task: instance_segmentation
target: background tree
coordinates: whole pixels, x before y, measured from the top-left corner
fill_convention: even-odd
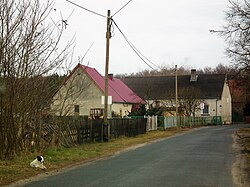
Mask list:
[[[174,76],[175,74],[175,68],[173,67],[168,66],[164,66],[160,69],[156,70],[144,70],[136,73],[126,74],[119,74],[115,75],[116,78],[123,79],[126,77],[130,76],[137,77],[156,76]],[[197,74],[227,74],[231,77],[233,77],[236,75],[238,71],[232,66],[219,63],[216,67],[205,67],[202,69],[198,69],[196,70]],[[186,67],[181,67],[179,68],[178,69],[178,75],[190,75],[191,69],[192,68]]]
[[[38,128],[36,125],[40,118],[45,107],[48,106],[48,99],[51,94],[48,90],[48,86],[54,86],[54,83],[50,84],[48,79],[43,77],[50,74],[58,68],[67,57],[71,44],[69,44],[59,51],[59,42],[62,36],[63,30],[65,29],[61,21],[56,22],[51,20],[50,14],[53,9],[53,2],[50,0],[45,1],[35,0],[18,1],[12,0],[1,0],[0,5],[0,94],[0,158],[10,157],[14,156],[17,152],[26,148],[25,139],[27,135],[27,129],[31,128]]]
[[[179,90],[179,96],[180,94],[179,101],[179,107],[183,110],[184,114],[184,115],[189,116],[195,116],[195,113],[200,110],[200,105],[203,101],[201,95],[202,97],[202,92],[198,89],[190,87],[186,87],[188,88],[183,88]]]
[[[226,51],[228,55],[232,60],[237,68],[239,68],[244,76],[248,76],[250,72],[250,1],[248,0],[237,1],[235,0],[229,0],[230,4],[230,6],[226,13],[226,19],[227,23],[224,26],[222,31],[218,31],[225,40],[227,42],[227,46]],[[249,81],[249,76],[248,79]]]
[[[185,87],[178,90],[178,111],[179,115],[190,116],[195,116],[195,113],[200,110],[200,104],[205,101],[202,99],[202,91],[196,88],[192,87]],[[173,98],[163,101],[161,101],[162,106],[169,114],[174,115],[175,115],[176,100],[175,99],[175,92],[171,92],[173,93],[168,93],[170,94],[170,98]]]

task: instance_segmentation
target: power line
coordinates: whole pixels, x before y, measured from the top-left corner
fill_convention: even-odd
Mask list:
[[[150,63],[148,63],[143,59],[138,51],[134,46],[128,39],[118,26],[114,20],[111,21],[115,24],[115,25],[126,41],[132,49],[141,60],[148,66],[152,69],[154,70],[154,68],[150,65],[148,64]]]
[[[123,6],[116,12],[114,13],[112,17],[113,17],[123,9],[133,0],[131,0],[128,2]]]
[[[157,66],[157,65],[152,62],[141,53],[128,39],[126,36],[121,30],[116,23],[112,18],[128,5],[133,0],[129,0],[126,4],[119,9],[111,18],[111,24],[114,23],[117,28],[124,38],[131,48],[142,61],[148,66],[152,69],[155,70],[149,63],[150,63],[156,67],[160,69],[161,68]],[[84,10],[99,16],[102,17],[106,18],[108,17],[103,15],[86,8],[83,7],[69,0],[65,0],[68,2]],[[145,61],[147,60],[148,62]]]
[[[151,61],[137,49],[131,42],[131,46],[132,44],[133,46],[143,58],[144,58],[150,63],[156,67],[160,69],[161,69],[161,68]]]
[[[157,65],[150,61],[131,43],[126,36],[118,26],[114,20],[112,18],[112,21],[115,25],[126,41],[132,49],[141,60],[148,66],[153,70],[154,70],[156,69],[152,67],[149,63],[150,63],[156,67],[160,69],[161,68],[157,66]],[[148,62],[145,61],[147,60]]]
[[[76,6],[89,12],[102,17],[106,18],[107,17],[103,15],[89,9],[83,7],[69,0],[65,0],[68,2]]]

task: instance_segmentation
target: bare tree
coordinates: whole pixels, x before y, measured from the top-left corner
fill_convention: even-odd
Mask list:
[[[200,105],[203,101],[203,99],[201,99],[202,94],[200,90],[195,88],[189,87],[179,90],[180,97],[179,100],[179,106],[182,110],[183,108],[184,115],[189,116],[195,116],[195,113],[200,110]]]
[[[198,89],[193,87],[185,87],[181,89],[179,89],[178,94],[178,109],[179,115],[191,116],[195,116],[196,112],[200,110],[200,104],[204,101],[201,96],[202,96],[202,92]],[[176,100],[175,99],[175,92],[171,92],[170,94],[169,92],[169,99],[163,100],[161,102],[162,105],[169,114],[174,115],[175,115]]]
[[[48,96],[52,93],[46,93],[48,84],[43,75],[47,75],[52,71],[62,64],[63,60],[67,59],[68,50],[71,44],[67,44],[63,49],[59,50],[59,44],[64,28],[62,23],[59,27],[60,22],[52,21],[49,16],[53,8],[53,2],[49,0],[41,2],[38,0],[17,1],[13,0],[1,0],[0,5],[0,94],[0,158],[8,157],[12,157],[19,151],[25,148],[26,130],[33,125],[30,124],[36,125],[35,121],[37,121],[41,115],[41,113],[48,104]]]
[[[248,0],[239,1],[233,0],[229,0],[230,4],[231,5],[229,9],[226,13],[226,18],[227,24],[224,26],[222,31],[218,31],[225,39],[225,40],[228,44],[226,51],[228,55],[233,61],[238,68],[241,69],[241,73],[244,72],[249,75],[250,65],[250,1]]]

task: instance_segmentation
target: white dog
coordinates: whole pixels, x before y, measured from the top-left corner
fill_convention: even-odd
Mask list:
[[[41,154],[41,156],[36,156],[38,157],[29,164],[31,165],[29,166],[43,169],[47,169],[46,168],[44,165],[44,158]]]

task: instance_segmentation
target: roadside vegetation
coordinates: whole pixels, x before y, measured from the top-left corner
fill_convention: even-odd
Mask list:
[[[240,165],[241,167],[240,169],[242,174],[241,178],[241,182],[244,184],[250,184],[250,128],[243,128],[239,130],[236,133],[238,137],[238,143],[241,147],[240,146],[241,156],[242,160]]]

